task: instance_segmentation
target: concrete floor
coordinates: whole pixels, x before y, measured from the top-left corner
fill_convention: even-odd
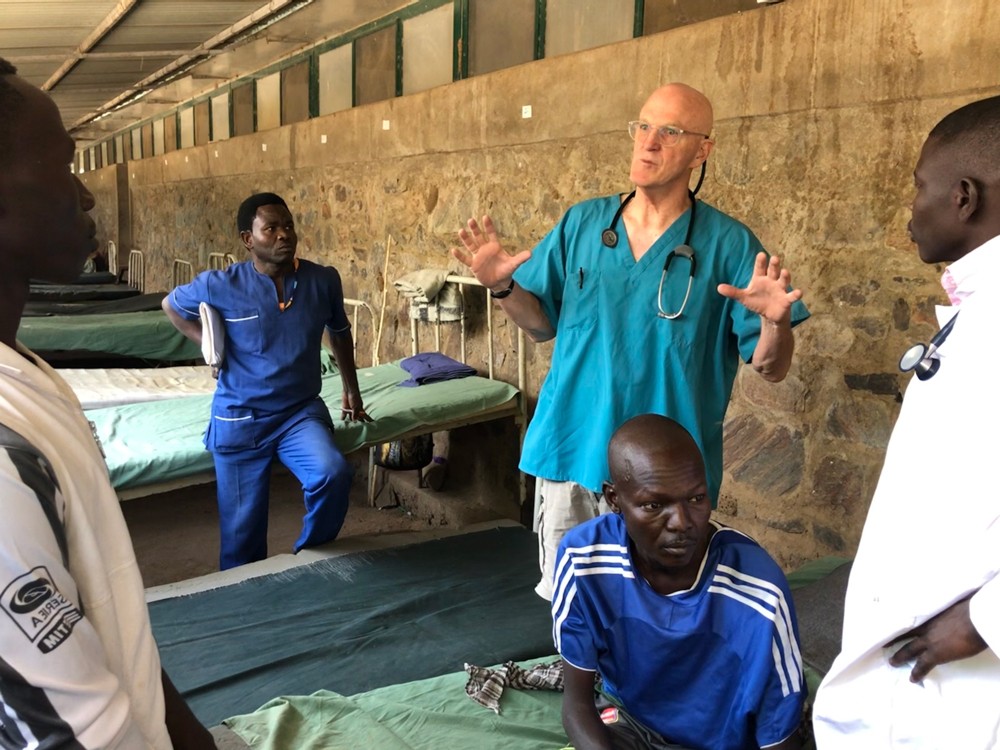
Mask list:
[[[441,530],[460,530],[470,525],[503,519],[530,524],[530,507],[521,508],[516,498],[505,491],[496,491],[493,482],[468,482],[457,476],[449,476],[439,492],[419,486],[417,471],[381,472],[375,486],[383,488],[376,497],[377,504],[396,507],[372,508],[367,502],[366,455],[352,454],[349,458],[355,466],[355,477],[351,493],[351,505],[343,528],[333,546],[340,540],[384,534]],[[122,507],[146,588],[183,581],[218,571],[218,517],[214,482],[123,502]],[[268,557],[289,553],[300,532],[304,510],[300,485],[283,467],[277,466],[272,474],[268,538]]]
[[[215,487],[213,483],[122,502],[122,509],[131,534],[139,565],[147,588],[207,574],[218,570],[219,539]],[[362,472],[355,480],[351,495],[351,507],[339,539],[361,535],[424,530],[446,524],[440,519],[429,521],[401,507],[382,509],[368,507],[366,496],[366,484]],[[269,518],[268,555],[291,553],[293,543],[300,533],[303,507],[300,487],[291,475],[279,469],[273,475]]]

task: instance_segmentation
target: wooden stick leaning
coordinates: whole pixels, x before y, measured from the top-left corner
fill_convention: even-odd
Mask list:
[[[392,243],[392,236],[390,233],[387,237],[383,271],[383,290],[381,306],[375,344],[375,360],[374,365],[380,364],[380,344],[383,330],[385,313],[387,302],[388,281],[387,276],[391,245]]]

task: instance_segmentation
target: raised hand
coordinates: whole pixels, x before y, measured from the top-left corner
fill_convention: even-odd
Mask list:
[[[782,267],[780,259],[773,255],[769,261],[766,253],[760,252],[756,257],[753,273],[747,287],[743,289],[727,284],[718,284],[718,291],[721,295],[738,301],[751,311],[776,324],[786,323],[791,319],[791,305],[802,297],[802,291],[798,289],[787,291],[791,283],[790,272]]]
[[[459,248],[451,248],[452,255],[467,267],[482,285],[495,291],[500,291],[510,285],[514,271],[531,257],[531,252],[526,250],[511,256],[502,248],[491,218],[486,214],[482,219],[482,227],[474,218],[470,218],[466,227],[459,231],[458,236],[464,247],[464,251]]]

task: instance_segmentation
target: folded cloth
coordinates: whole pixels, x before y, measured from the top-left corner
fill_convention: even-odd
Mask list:
[[[414,320],[425,322],[456,322],[462,319],[464,304],[460,288],[457,284],[447,281],[431,301],[422,301],[414,297],[410,297],[409,317]]]
[[[225,329],[223,319],[216,309],[202,301],[199,306],[199,314],[202,331],[201,351],[206,364],[211,365],[213,377],[217,377],[224,360]]]
[[[394,282],[397,291],[407,297],[411,298],[417,302],[427,303],[434,299],[445,284],[448,274],[448,270],[436,269],[422,269],[407,274]]]
[[[465,663],[465,671],[470,675],[464,690],[472,700],[499,714],[500,710],[499,701],[504,689],[508,686],[518,689],[538,690],[543,689],[563,691],[563,663],[560,658],[552,662],[538,664],[527,670],[522,668],[512,661],[508,661],[500,668],[493,670]]]
[[[403,387],[413,387],[425,384],[471,376],[477,374],[476,369],[455,360],[439,352],[427,352],[414,355],[401,361],[399,366],[412,376],[408,379],[398,384]]]

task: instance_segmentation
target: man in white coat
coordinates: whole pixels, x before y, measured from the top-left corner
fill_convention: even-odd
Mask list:
[[[952,305],[937,310],[941,329],[924,352],[903,359],[900,367],[914,369],[890,443],[851,574],[846,600],[842,650],[819,689],[813,713],[818,750],[845,748],[929,748],[975,750],[1000,747],[1000,495],[996,427],[1000,422],[1000,400],[996,392],[1000,353],[997,337],[1000,320],[1000,96],[968,104],[945,117],[929,134],[914,172],[916,188],[909,231],[924,263],[949,264],[941,280]]]

